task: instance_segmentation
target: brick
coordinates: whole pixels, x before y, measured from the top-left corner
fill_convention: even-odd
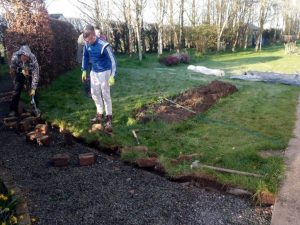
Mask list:
[[[137,163],[139,167],[144,168],[153,168],[157,165],[158,161],[157,158],[153,157],[150,157],[146,158],[139,159],[135,162]]]
[[[30,142],[34,142],[36,139],[36,133],[33,131],[26,134],[26,141]]]
[[[22,121],[26,122],[31,123],[32,126],[35,126],[38,122],[38,118],[36,117],[31,116],[31,117],[24,118]]]
[[[79,162],[80,166],[86,166],[91,165],[95,163],[95,154],[91,152],[92,153],[89,153],[79,154]]]
[[[45,136],[43,134],[37,133],[34,131],[27,133],[26,136],[26,141],[30,142],[34,143],[32,142],[37,142],[37,139],[43,137],[41,136]]]
[[[8,117],[3,119],[4,123],[13,122],[17,121],[18,119],[18,117]]]
[[[43,135],[43,134],[39,136],[36,138],[37,143],[41,146],[49,146],[51,142],[51,139],[49,135]]]
[[[25,119],[26,118],[31,117],[31,113],[29,112],[25,113],[22,113],[21,115],[21,119]]]
[[[23,131],[27,132],[33,129],[33,126],[30,120],[22,120],[20,123],[20,129]]]
[[[61,154],[57,154],[53,156],[52,161],[54,166],[56,167],[60,167],[67,166],[69,163],[70,159],[70,155],[67,153],[63,153]]]
[[[12,121],[8,122],[4,122],[5,127],[13,129],[17,129],[19,124],[18,123],[17,121]]]
[[[35,132],[38,133],[44,134],[44,135],[48,133],[48,125],[46,124],[37,124],[35,127]]]

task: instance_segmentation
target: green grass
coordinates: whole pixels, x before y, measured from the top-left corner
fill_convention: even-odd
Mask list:
[[[190,168],[190,163],[184,162],[175,166],[171,164],[170,160],[176,158],[181,154],[199,153],[196,159],[205,164],[254,173],[263,174],[263,178],[256,178],[215,172],[210,170],[201,171],[215,176],[218,181],[255,192],[261,185],[265,185],[271,192],[276,192],[284,171],[284,163],[282,158],[276,157],[262,158],[258,153],[262,150],[281,150],[286,148],[294,127],[296,106],[299,88],[286,85],[230,80],[227,75],[240,74],[246,70],[273,71],[287,73],[294,73],[298,68],[300,56],[285,56],[283,46],[276,46],[257,53],[249,51],[198,56],[192,52],[192,64],[225,70],[226,76],[222,78],[200,75],[186,70],[187,65],[180,65],[173,67],[168,67],[158,64],[156,54],[148,55],[142,63],[138,62],[136,57],[118,56],[118,75],[116,81],[116,85],[112,87],[114,136],[110,137],[103,134],[88,134],[89,120],[95,113],[95,107],[93,101],[85,96],[80,79],[81,77],[79,68],[61,76],[54,82],[52,86],[44,89],[41,95],[41,107],[44,117],[55,124],[70,130],[74,135],[84,137],[88,143],[97,140],[103,145],[132,146],[136,144],[131,132],[132,129],[141,129],[138,134],[141,144],[149,147],[150,151],[158,154],[169,175],[199,172]],[[236,85],[239,91],[232,95],[221,100],[206,112],[178,124],[167,124],[160,121],[143,124],[135,121],[133,112],[146,104],[157,102],[160,96],[172,96],[194,87],[207,84],[216,78]],[[125,160],[138,158],[139,154],[122,155]]]

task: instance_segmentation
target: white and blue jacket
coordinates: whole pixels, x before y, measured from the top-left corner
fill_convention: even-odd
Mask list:
[[[111,47],[108,42],[105,41],[97,37],[96,42],[93,44],[85,44],[83,48],[82,69],[86,71],[88,66],[88,63],[91,62],[92,66],[92,71],[97,73],[109,70],[111,70],[111,75],[114,76],[116,75],[116,61]]]

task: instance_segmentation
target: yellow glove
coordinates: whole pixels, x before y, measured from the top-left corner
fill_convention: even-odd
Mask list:
[[[34,96],[36,91],[35,89],[31,89],[30,94],[30,96]]]
[[[82,82],[85,82],[86,80],[86,71],[84,71],[86,70],[82,71]]]
[[[29,76],[29,70],[27,69],[23,69],[22,72],[23,75],[25,76]]]
[[[109,81],[108,79],[109,86],[113,86],[115,84],[115,80],[114,76],[110,76]]]

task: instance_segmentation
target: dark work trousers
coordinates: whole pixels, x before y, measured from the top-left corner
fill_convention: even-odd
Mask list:
[[[10,110],[15,112],[18,113],[18,106],[20,98],[21,92],[24,88],[24,85],[25,83],[29,85],[29,89],[31,86],[32,76],[26,77],[21,73],[17,73],[14,80],[14,91],[12,100],[10,106]],[[36,91],[34,98],[36,104],[38,107],[38,102],[37,93]]]

